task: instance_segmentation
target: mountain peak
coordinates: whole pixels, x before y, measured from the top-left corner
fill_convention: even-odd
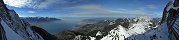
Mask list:
[[[31,27],[28,22],[26,22],[20,19],[18,15],[19,14],[15,14],[17,13],[13,10],[9,10],[5,5],[2,0],[0,0],[0,31],[1,29],[0,36],[1,36],[0,39],[3,40],[44,40],[41,35],[40,35],[31,29]]]

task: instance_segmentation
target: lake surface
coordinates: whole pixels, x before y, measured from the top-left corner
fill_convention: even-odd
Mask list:
[[[82,22],[83,18],[76,18],[68,17],[64,17],[62,18],[58,18],[63,20],[59,21],[54,21],[46,23],[41,24],[41,27],[47,31],[48,32],[52,34],[56,34],[63,31],[68,30],[70,30],[75,26],[80,23],[81,20]]]
[[[56,34],[63,31],[68,30],[70,30],[77,25],[80,24],[81,21],[85,19],[89,19],[94,17],[62,17],[58,18],[63,20],[59,21],[54,21],[46,23],[44,23],[40,26],[48,32],[52,34]]]

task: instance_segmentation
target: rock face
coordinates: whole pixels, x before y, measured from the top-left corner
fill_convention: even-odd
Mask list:
[[[30,27],[32,28],[32,30],[36,32],[40,35],[41,35],[44,40],[58,40],[58,38],[56,36],[52,35],[43,29],[39,27],[35,26]]]
[[[168,28],[169,34],[169,36],[170,40],[179,40],[179,18],[178,20],[179,16],[179,13],[178,15],[179,11],[179,0],[170,0],[166,7],[165,8],[163,14],[163,20],[161,21],[166,22]],[[164,24],[164,23],[163,22],[163,24]]]
[[[0,40],[44,40],[41,35],[31,29],[31,26],[29,25],[30,24],[24,21],[19,18],[18,14],[15,14],[17,13],[13,10],[9,10],[5,5],[3,1],[4,0],[0,0]]]

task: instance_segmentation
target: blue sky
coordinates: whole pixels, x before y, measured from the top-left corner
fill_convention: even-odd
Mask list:
[[[34,16],[51,17],[125,17],[142,16],[159,17],[161,17],[163,9],[167,3],[168,0],[4,0],[5,3],[9,9],[13,9],[22,17]]]

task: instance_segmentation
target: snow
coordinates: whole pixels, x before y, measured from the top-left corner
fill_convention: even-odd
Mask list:
[[[2,20],[1,23],[6,33],[6,36],[7,40],[25,40],[15,32]]]
[[[35,40],[44,40],[40,35],[35,32],[32,31],[32,29],[30,29],[30,25],[23,26],[26,24],[23,22],[22,21],[19,17],[20,16],[16,15],[16,13],[12,10],[11,9],[10,14],[12,20],[8,21],[6,20],[8,19],[3,20],[2,18],[1,23],[1,24],[3,27],[6,33],[6,36],[7,40],[32,40],[30,39]]]
[[[173,8],[173,9],[177,10],[179,7],[174,7],[173,2],[174,4],[174,0],[170,0],[169,2],[171,2],[167,8],[166,10],[168,11]]]
[[[136,18],[132,20],[136,22],[138,19]]]
[[[130,40],[132,39],[141,40],[152,40],[150,39],[157,40],[169,40],[168,36],[169,36],[167,24],[166,26],[166,23],[165,23],[161,25],[154,30],[155,29],[151,29],[151,30],[146,32],[146,33],[138,35],[132,36],[129,38],[127,39],[131,39]],[[151,36],[156,35],[156,39],[152,39],[155,38]]]
[[[75,36],[74,40],[81,40],[81,37],[83,36],[79,35],[77,36]]]
[[[102,40],[116,40],[114,39],[119,40],[123,40],[127,37],[129,37],[129,33],[128,35],[127,32],[125,28],[124,28],[120,25],[119,24],[118,28],[115,28],[109,32],[109,34],[101,39]]]
[[[44,40],[42,37],[35,32],[34,32],[29,28],[27,28],[27,32],[32,36],[29,38],[36,40]],[[40,38],[38,38],[39,35]]]
[[[96,35],[97,36],[103,35],[102,34],[99,30]]]
[[[131,27],[128,29],[124,28],[123,26],[119,25],[115,28],[110,31],[108,35],[102,38],[101,40],[125,40],[125,39],[134,35],[144,34],[145,32],[149,30],[151,26],[148,25],[152,23],[148,21],[152,20],[149,18],[149,19],[146,17],[140,17],[139,20],[139,22],[135,23],[133,23]],[[140,35],[140,37],[141,37],[141,36]]]
[[[82,40],[82,37],[88,37],[86,36],[79,35],[75,36],[76,37],[72,40]],[[87,36],[91,39],[85,39],[88,40],[95,40],[97,38],[89,36]]]
[[[127,39],[132,40],[132,39],[139,40],[152,40],[150,39],[157,40],[169,40],[168,36],[169,36],[167,24],[166,26],[166,23],[165,23],[161,25],[155,29],[146,30],[145,31],[146,27],[148,28],[149,26],[145,26],[146,24],[147,23],[143,24],[137,23],[139,24],[133,24],[133,27],[135,28],[131,28],[128,30],[126,29],[120,25],[116,28],[115,28],[109,32],[109,34],[101,39],[102,40],[123,40]],[[156,39],[154,39],[154,37],[152,36],[156,35]]]
[[[123,26],[119,25],[115,28],[109,31],[107,35],[102,37],[100,40],[169,40],[169,36],[167,24],[165,21],[164,23],[160,25],[156,25],[155,27],[150,26],[151,23],[152,25],[151,18],[147,17],[140,17],[132,20],[137,20],[137,22],[135,23],[130,23],[131,27],[130,25],[129,28],[124,28]],[[99,30],[96,34],[96,36],[98,36],[103,35]],[[77,39],[83,38],[81,37],[86,37],[86,36],[82,36],[80,35],[75,37]],[[93,37],[89,36],[87,37],[90,37],[91,40],[95,40],[96,38],[97,37]],[[90,39],[86,39],[88,40]]]
[[[91,40],[95,40],[97,38],[89,36]]]
[[[107,25],[114,25],[115,23],[116,22],[111,22]]]
[[[151,20],[151,18],[147,16],[142,16],[136,19],[140,20],[139,21],[143,22],[147,22]]]

